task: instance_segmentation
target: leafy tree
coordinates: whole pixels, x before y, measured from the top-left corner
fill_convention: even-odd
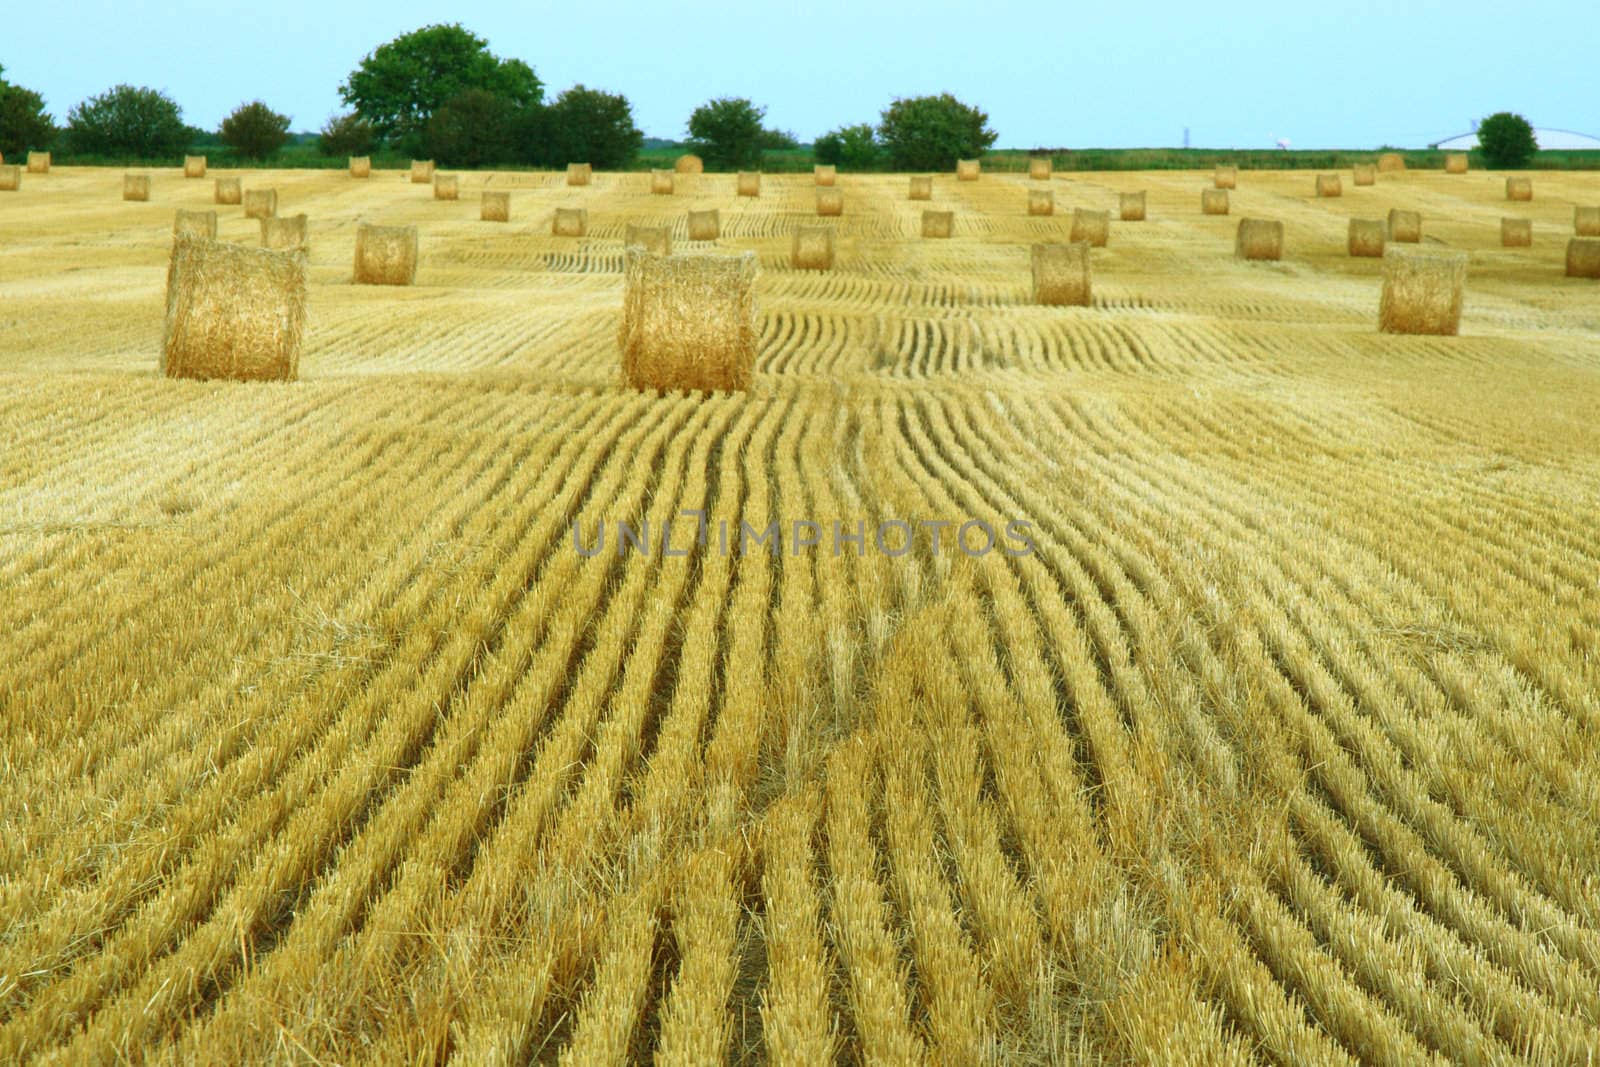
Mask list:
[[[895,169],[938,170],[951,168],[959,158],[978,158],[998,137],[987,125],[988,117],[982,110],[963,103],[949,93],[933,96],[897,99],[881,113],[878,135]]]
[[[544,111],[539,128],[530,132],[526,144],[540,146],[538,162],[556,166],[576,162],[588,162],[601,169],[618,169],[635,159],[643,143],[643,134],[634,123],[630,104],[625,96],[588,88],[580,84],[567,89]]]
[[[330,117],[318,136],[318,150],[322,155],[333,156],[366,155],[370,153],[376,141],[376,133],[370,123],[354,113],[345,113]]]
[[[259,99],[239,106],[223,120],[218,131],[220,141],[240,156],[249,159],[264,160],[282,147],[288,140],[289,117],[274,111]]]
[[[41,150],[49,148],[57,133],[51,114],[45,113],[43,97],[36,92],[7,82],[3,77],[4,66],[0,64],[0,155],[20,154],[31,148]]]
[[[178,104],[159,90],[122,84],[79,104],[69,112],[66,134],[68,146],[73,153],[140,159],[161,159],[182,154],[190,143],[188,128],[184,125]]]
[[[467,90],[479,90],[501,96],[521,108],[534,107],[542,101],[543,86],[531,67],[517,59],[502,59],[489,52],[486,40],[456,24],[427,26],[398,37],[368,54],[339,88],[341,98],[383,138],[419,144],[428,121],[438,109]]]
[[[876,139],[874,128],[869,124],[857,124],[830,131],[817,139],[814,146],[814,155],[819,163],[841,165],[854,169],[869,169],[879,162],[882,150]]]
[[[522,108],[508,97],[480,89],[468,89],[456,95],[436,110],[429,119],[424,130],[423,147],[425,154],[443,164],[460,167],[475,167],[512,162],[515,158]]]
[[[1531,124],[1518,113],[1500,112],[1481,120],[1478,130],[1479,145],[1485,160],[1491,167],[1509,169],[1525,167],[1539,150]]]
[[[795,135],[790,131],[767,128],[762,131],[761,144],[762,150],[790,150],[799,148],[799,142]]]
[[[744,98],[720,98],[706,102],[693,112],[688,122],[691,145],[710,168],[725,170],[759,165],[766,131],[761,124],[766,111]]]

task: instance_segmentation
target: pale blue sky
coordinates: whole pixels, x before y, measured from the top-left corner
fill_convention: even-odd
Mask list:
[[[236,104],[258,97],[292,116],[294,129],[316,129],[340,106],[336,87],[368,51],[398,34],[432,22],[458,21],[486,38],[496,53],[529,61],[553,94],[575,82],[626,94],[646,134],[680,139],[689,111],[714,95],[746,96],[768,107],[768,122],[807,139],[841,124],[873,120],[893,97],[948,90],[988,111],[1002,147],[1180,145],[1186,125],[1198,147],[1269,147],[1280,137],[1299,147],[1419,146],[1467,130],[1473,119],[1502,108],[1520,111],[1536,125],[1600,134],[1600,63],[1594,58],[1592,2],[1553,0],[1392,4],[1373,0],[1188,0],[1145,4],[979,3],[812,1],[768,8],[747,2],[490,2],[445,5],[400,1],[360,6],[302,0],[182,0],[157,6],[124,0],[11,4],[0,32],[0,59],[8,79],[42,92],[59,123],[77,101],[122,81],[169,91],[193,125],[212,129]]]

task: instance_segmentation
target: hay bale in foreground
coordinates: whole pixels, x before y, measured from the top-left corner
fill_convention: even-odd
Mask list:
[[[1514,176],[1506,178],[1506,199],[1512,201],[1530,201],[1534,198],[1531,178],[1524,176]]]
[[[1569,240],[1566,258],[1566,273],[1567,277],[1586,278],[1600,278],[1600,238],[1574,237]]]
[[[306,256],[301,252],[274,252],[180,233],[175,240],[168,274],[166,312],[160,363],[161,372],[169,378],[293,381],[297,376],[305,316],[307,281]]]
[[[566,174],[566,185],[571,186],[587,186],[591,184],[593,175],[592,164],[585,162],[583,163],[568,163]]]
[[[215,239],[217,231],[217,216],[215,211],[205,211],[178,209],[175,215],[173,232],[175,236],[188,236]]]
[[[836,184],[837,170],[836,165],[827,165],[819,164],[814,166],[814,185],[819,186],[832,186]]]
[[[758,338],[754,284],[758,269],[755,253],[749,251],[737,256],[664,256],[632,247],[626,254],[624,304],[618,338],[624,382],[635,388],[663,390],[746,390],[751,385]]]
[[[1237,165],[1216,164],[1213,180],[1213,188],[1221,190],[1231,190],[1237,187]]]
[[[1202,191],[1202,197],[1201,210],[1204,215],[1228,215],[1230,210],[1229,193],[1224,189],[1207,189]]]
[[[1451,153],[1446,155],[1445,162],[1445,173],[1458,175],[1468,173],[1469,167],[1469,158],[1467,154],[1461,153]]]
[[[821,216],[841,216],[843,212],[843,203],[842,192],[836,188],[818,188],[815,194],[816,215]]]
[[[360,222],[356,236],[354,262],[354,282],[359,284],[410,286],[414,283],[418,262],[418,232],[416,226],[381,226]]]
[[[1390,248],[1383,255],[1383,284],[1379,313],[1379,327],[1382,332],[1454,336],[1458,333],[1463,304],[1468,260],[1466,253],[1452,251]]]
[[[1395,243],[1417,243],[1421,242],[1422,224],[1420,213],[1392,208],[1387,217],[1388,241]]]
[[[185,155],[183,173],[185,179],[200,179],[205,177],[207,173],[207,156],[189,156]]]
[[[1386,244],[1386,226],[1383,220],[1373,220],[1351,219],[1349,223],[1348,242],[1348,254],[1353,257],[1382,257]]]
[[[372,168],[370,156],[349,156],[347,165],[349,177],[356,179],[366,179],[370,177]]]
[[[148,175],[142,174],[124,174],[122,197],[123,201],[148,201],[150,190],[150,179]]]
[[[492,191],[486,190],[481,193],[480,212],[480,221],[509,222],[510,218],[510,193],[506,191]]]
[[[761,194],[761,173],[757,171],[740,171],[737,177],[737,196],[742,197],[750,197],[759,198]]]
[[[1398,153],[1383,153],[1377,161],[1376,168],[1379,173],[1396,173],[1406,171],[1407,167],[1404,157]]]
[[[664,256],[672,254],[671,233],[670,228],[659,226],[644,226],[629,223],[625,229],[624,248],[639,248]]]
[[[277,193],[275,189],[253,189],[244,191],[243,198],[244,217],[259,219],[273,217],[277,212]]]
[[[1342,182],[1339,174],[1319,174],[1316,179],[1316,196],[1320,198],[1333,198],[1342,196]]]
[[[1532,247],[1532,220],[1523,218],[1516,218],[1506,217],[1501,219],[1501,242],[1503,247]]]
[[[716,208],[702,211],[688,211],[687,224],[688,236],[691,241],[716,241],[720,235],[720,213]]]
[[[1600,236],[1600,206],[1579,206],[1574,208],[1574,233],[1579,236]]]
[[[1372,164],[1356,164],[1353,169],[1354,183],[1356,187],[1371,186],[1376,184],[1377,167]]]
[[[1069,236],[1069,241],[1073,243],[1086,242],[1092,247],[1105,247],[1109,237],[1109,213],[1105,211],[1095,211],[1077,208],[1073,213]]]
[[[52,156],[51,152],[29,151],[26,158],[26,169],[28,173],[41,174],[49,173],[52,163]]]
[[[22,167],[15,165],[0,165],[0,191],[16,191],[20,190],[22,178]]]
[[[976,159],[958,160],[956,176],[959,181],[976,181],[980,178],[981,168],[980,161]]]
[[[825,225],[799,226],[793,233],[791,249],[791,268],[799,270],[830,270],[834,265],[836,249],[836,227]]]
[[[586,208],[565,208],[559,207],[555,209],[552,221],[552,235],[563,237],[581,237],[586,235],[588,215]],[[630,233],[635,227],[630,227]]]
[[[1035,157],[1029,159],[1029,180],[1051,180],[1053,173],[1053,162],[1051,158],[1043,157]]]
[[[952,237],[954,215],[954,211],[924,210],[922,216],[921,232],[923,238],[946,239]]]
[[[676,158],[673,169],[676,173],[697,175],[703,173],[704,169],[703,160],[699,156],[692,154],[687,154]]]
[[[276,216],[260,219],[261,247],[277,250],[309,249],[307,217],[304,213],[292,216]]]
[[[1031,245],[1031,263],[1034,302],[1041,305],[1056,306],[1090,306],[1091,300],[1090,247],[1085,241],[1071,244],[1043,243]]]
[[[428,184],[432,182],[434,177],[435,165],[433,160],[412,160],[410,171],[410,180],[412,184]]]
[[[932,199],[932,192],[933,180],[932,176],[912,176],[909,180],[909,188],[908,199],[915,201],[928,201]]]
[[[239,205],[242,200],[242,187],[241,180],[237,178],[220,178],[215,180],[214,193],[214,202],[223,205]]]
[[[453,175],[435,175],[433,182],[433,196],[434,200],[451,201],[459,200],[459,187],[458,176]]]
[[[1053,190],[1046,189],[1042,190],[1029,190],[1027,213],[1031,216],[1051,216],[1054,212],[1054,199]]]
[[[675,180],[673,171],[653,169],[651,173],[650,193],[657,195],[672,195],[674,191]]]
[[[1277,261],[1282,259],[1284,241],[1284,227],[1281,221],[1242,218],[1239,223],[1236,238],[1236,257],[1247,260]]]
[[[1146,219],[1146,193],[1142,191],[1121,193],[1119,199],[1119,216],[1122,221],[1142,221]]]

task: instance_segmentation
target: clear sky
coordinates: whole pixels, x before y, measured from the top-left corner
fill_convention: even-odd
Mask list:
[[[488,40],[495,54],[527,60],[547,86],[547,97],[576,82],[626,94],[646,135],[677,139],[692,108],[713,96],[745,96],[768,108],[768,123],[807,139],[838,125],[874,120],[893,97],[948,91],[987,110],[1002,147],[1180,146],[1186,126],[1196,147],[1269,147],[1281,137],[1298,147],[1418,146],[1469,130],[1472,120],[1499,109],[1519,110],[1535,125],[1600,134],[1600,65],[1594,49],[1592,0],[1376,2],[1372,0],[1192,0],[1137,3],[892,0],[818,0],[772,7],[738,0],[642,3],[637,0],[431,4],[400,0],[366,6],[304,0],[182,0],[157,6],[129,0],[18,1],[0,19],[0,61],[9,80],[42,92],[58,122],[82,99],[120,82],[163,88],[179,102],[189,123],[211,129],[237,104],[257,97],[290,116],[295,130],[315,130],[341,106],[336,87],[367,52],[395,35],[434,22],[458,21]]]

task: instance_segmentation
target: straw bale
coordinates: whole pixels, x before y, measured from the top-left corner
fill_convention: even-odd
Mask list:
[[[584,237],[587,232],[588,213],[586,208],[571,208],[557,207],[552,218],[552,235],[564,237]]]
[[[1051,158],[1045,157],[1035,157],[1029,159],[1029,179],[1034,180],[1045,181],[1052,179],[1053,167],[1053,162]]]
[[[27,172],[36,174],[49,173],[52,163],[52,153],[45,151],[28,151],[26,159],[26,166]]]
[[[1567,277],[1588,278],[1600,278],[1600,238],[1574,237],[1569,240],[1566,259],[1566,273]]]
[[[1446,155],[1445,162],[1445,171],[1449,174],[1466,174],[1469,169],[1469,158],[1467,154],[1461,153],[1451,153]]]
[[[0,165],[0,191],[18,191],[21,187],[23,168],[17,165]]]
[[[410,171],[410,180],[412,184],[428,184],[432,182],[435,170],[434,160],[412,160]]]
[[[197,156],[189,156],[185,155],[183,174],[185,179],[197,179],[204,178],[207,173],[207,157],[203,155]]]
[[[925,238],[945,239],[952,236],[953,230],[954,212],[949,210],[935,210],[927,209],[922,212],[921,234]]]
[[[711,209],[700,211],[692,210],[688,212],[687,224],[688,236],[691,241],[716,241],[720,235],[720,215],[718,209]]]
[[[1398,153],[1390,153],[1381,154],[1376,165],[1378,173],[1396,173],[1406,171],[1407,167],[1404,157]]]
[[[976,159],[958,160],[956,178],[961,181],[976,181],[980,178],[981,168],[980,161]]]
[[[791,267],[800,270],[829,270],[834,266],[836,247],[836,228],[830,225],[801,225],[793,233],[791,251]]]
[[[1086,242],[1092,247],[1105,247],[1109,237],[1109,212],[1078,208],[1074,209],[1069,238],[1070,242]]]
[[[175,215],[173,235],[185,235],[215,239],[217,231],[217,215],[214,210],[206,211],[178,209]]]
[[[261,247],[275,250],[298,249],[308,249],[309,243],[307,217],[304,213],[292,216],[271,216],[260,220]]]
[[[654,169],[651,173],[650,193],[658,195],[673,195],[675,183],[673,171]]]
[[[266,218],[271,217],[277,213],[277,193],[275,189],[251,189],[244,191],[243,198],[244,215],[248,218]]]
[[[349,177],[357,179],[365,179],[370,177],[372,168],[370,156],[349,156],[347,165]]]
[[[1047,189],[1037,190],[1028,190],[1028,215],[1033,216],[1049,216],[1054,214],[1054,197],[1053,190]]]
[[[814,185],[819,186],[832,186],[836,184],[837,174],[837,169],[835,165],[818,164],[814,166]]]
[[[1282,258],[1284,242],[1284,227],[1281,221],[1242,218],[1239,223],[1236,238],[1236,256],[1242,259],[1276,261]]]
[[[674,163],[674,172],[682,174],[701,174],[704,170],[704,163],[700,156],[687,154],[677,158]]]
[[[737,195],[741,197],[752,197],[759,198],[761,194],[761,173],[757,171],[743,171],[738,173],[737,182]]]
[[[1456,335],[1459,331],[1467,272],[1468,256],[1462,252],[1427,249],[1403,249],[1389,246],[1383,255],[1383,284],[1379,314],[1379,327],[1382,332],[1441,335]]]
[[[122,200],[127,201],[148,201],[150,192],[150,179],[148,175],[126,173],[123,177],[123,185]]]
[[[634,388],[665,390],[747,390],[752,382],[758,337],[754,284],[758,269],[753,251],[736,256],[689,255],[665,256],[634,247],[626,252],[624,306],[618,338],[624,382]]]
[[[1531,178],[1524,176],[1514,176],[1506,178],[1506,199],[1512,201],[1530,201],[1534,198]]]
[[[219,178],[215,180],[214,193],[214,203],[228,205],[239,205],[242,201],[242,184],[240,178]]]
[[[1316,195],[1320,198],[1333,198],[1342,196],[1342,185],[1341,176],[1337,174],[1319,174],[1316,179]]]
[[[816,215],[821,216],[841,216],[843,212],[843,203],[842,192],[836,188],[818,188],[815,193]]]
[[[1353,257],[1381,257],[1385,250],[1387,229],[1384,220],[1351,219],[1349,223],[1348,240],[1348,254]]]
[[[1085,241],[1070,244],[1044,243],[1031,245],[1031,264],[1034,302],[1041,305],[1060,306],[1089,306],[1091,301],[1090,247]]]
[[[1356,164],[1353,169],[1354,183],[1356,187],[1371,186],[1376,184],[1377,167],[1372,164]]]
[[[486,190],[481,193],[480,212],[481,221],[506,222],[510,221],[510,193],[506,191],[492,191]]]
[[[1529,247],[1533,244],[1532,235],[1532,220],[1524,218],[1503,217],[1501,221],[1501,242],[1503,247]]]
[[[582,163],[568,163],[566,174],[566,185],[571,186],[587,186],[592,183],[593,171],[592,164],[584,162]]]
[[[1146,193],[1142,191],[1121,193],[1119,198],[1120,218],[1124,221],[1142,221],[1146,219]]]
[[[638,247],[659,255],[670,255],[672,250],[670,228],[662,226],[651,226],[628,224],[625,229],[624,248]]]
[[[1230,210],[1229,193],[1224,189],[1207,189],[1202,191],[1202,213],[1208,215],[1228,215]]]
[[[1388,215],[1388,242],[1393,243],[1417,243],[1421,242],[1422,222],[1420,213],[1392,208]]]
[[[910,180],[908,199],[915,201],[927,201],[932,199],[932,190],[933,180],[932,176],[911,176]]]
[[[459,199],[459,183],[457,175],[436,174],[433,180],[433,196],[434,200],[454,201]]]
[[[360,222],[357,231],[354,262],[354,281],[358,284],[393,285],[414,285],[418,261],[418,232],[416,226],[381,226]]]
[[[1600,236],[1600,206],[1577,206],[1574,210],[1574,231],[1576,235],[1589,237]]]
[[[1213,180],[1215,189],[1231,190],[1237,188],[1237,165],[1216,164]]]
[[[160,370],[170,378],[293,381],[297,376],[306,309],[307,269],[305,253],[263,250],[182,233],[175,238],[169,270]]]

